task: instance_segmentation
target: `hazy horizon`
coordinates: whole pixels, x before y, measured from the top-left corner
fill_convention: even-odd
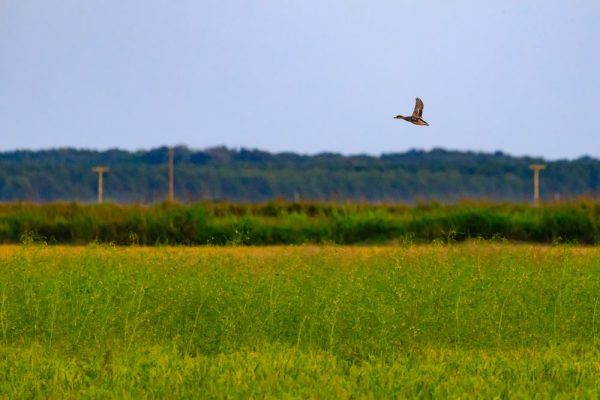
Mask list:
[[[132,151],[181,144],[197,150],[218,146],[304,154],[330,153],[376,155],[434,148],[536,157],[552,160],[600,156],[598,125],[600,101],[600,24],[600,3],[583,0],[570,2],[533,0],[527,3],[511,0],[490,4],[432,1],[417,5],[409,2],[378,1],[367,4],[355,1],[261,3],[182,0],[176,3],[108,0],[103,2],[5,0],[0,6],[0,72],[4,80],[0,88],[0,151],[73,147],[103,150],[114,148]],[[426,103],[423,116],[432,126],[422,128],[392,118],[397,114],[410,115],[417,95]]]
[[[489,151],[482,151],[467,149],[456,149],[439,147],[434,147],[429,149],[417,148],[412,148],[391,152],[369,153],[364,152],[360,153],[347,153],[336,151],[330,151],[326,150],[314,152],[283,151],[273,151],[265,149],[247,147],[243,146],[227,146],[222,144],[203,147],[202,148],[192,147],[185,144],[174,144],[173,148],[184,147],[193,152],[202,152],[217,148],[225,147],[229,150],[243,150],[267,152],[271,154],[278,154],[291,153],[303,156],[315,156],[321,154],[337,154],[345,157],[360,156],[380,157],[387,154],[401,154],[413,151],[428,152],[439,150],[449,152],[471,153],[492,155],[500,151],[505,156],[516,158],[525,158],[542,159],[549,162],[560,161],[573,161],[584,158],[589,158],[600,162],[600,157],[593,156],[584,154],[576,157],[567,157],[553,158],[529,154],[513,154],[501,150]],[[6,149],[0,150],[0,154],[23,151],[28,152],[36,152],[66,150],[107,152],[108,151],[124,151],[132,153],[139,152],[147,152],[161,148],[167,148],[172,146],[164,144],[146,148],[128,149],[116,147],[108,147],[103,149],[86,147],[76,147],[68,146],[33,149],[26,148]]]

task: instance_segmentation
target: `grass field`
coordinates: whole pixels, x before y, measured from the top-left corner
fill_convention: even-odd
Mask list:
[[[30,245],[0,247],[0,398],[177,398],[194,397],[403,398],[407,397],[494,398],[598,398],[600,394],[600,248],[468,242],[455,245],[420,245],[365,247],[319,246],[273,247],[117,247],[93,245],[82,247]]]

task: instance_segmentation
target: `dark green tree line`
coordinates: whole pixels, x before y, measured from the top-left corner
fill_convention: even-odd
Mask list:
[[[595,196],[600,190],[600,161],[587,157],[571,160],[545,161],[539,158],[513,157],[500,152],[484,153],[449,151],[438,149],[430,151],[413,151],[375,156],[359,155],[347,156],[331,153],[304,155],[292,153],[270,153],[258,150],[217,148],[195,151],[185,147],[177,147],[175,159],[176,178],[175,187],[179,201],[208,201],[219,200],[258,202],[277,198],[288,199],[385,202],[431,200],[449,202],[469,198],[509,201],[529,201],[532,192],[531,174],[527,166],[532,163],[546,163],[548,168],[541,173],[541,197],[548,201],[559,195],[561,199],[571,199],[580,196]],[[120,150],[97,151],[89,150],[61,149],[38,151],[16,151],[0,153],[0,201],[23,201],[46,202],[60,200],[91,202],[96,198],[96,175],[91,172],[93,165],[108,165],[112,171],[105,176],[105,198],[115,202],[131,202],[150,203],[163,201],[167,192],[167,149],[163,147],[146,151],[129,152]]]

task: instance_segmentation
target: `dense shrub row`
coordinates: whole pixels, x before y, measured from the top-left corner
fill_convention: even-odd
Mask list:
[[[526,205],[466,202],[454,205],[424,204],[415,206],[393,205],[272,202],[260,204],[206,203],[184,205],[167,203],[151,206],[106,204],[102,205],[88,205],[73,203],[58,203],[43,205],[24,203],[0,204],[0,243],[16,243],[26,241],[42,241],[48,243],[88,243],[92,242],[153,245],[158,244],[247,244],[251,245],[317,243],[327,242],[344,244],[359,243],[374,243],[392,240],[424,242],[437,241],[460,241],[471,238],[498,239],[545,243],[566,242],[593,244],[600,242],[600,203],[582,202],[548,205],[537,208]]]

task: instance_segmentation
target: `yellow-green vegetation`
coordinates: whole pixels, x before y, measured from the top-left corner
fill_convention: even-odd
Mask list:
[[[458,245],[419,245],[368,247],[312,246],[283,247],[117,247],[93,245],[82,247],[30,245],[0,247],[0,398],[178,398],[269,397],[358,398],[455,397],[510,398],[599,398],[600,390],[600,247],[522,245],[466,242]]]

